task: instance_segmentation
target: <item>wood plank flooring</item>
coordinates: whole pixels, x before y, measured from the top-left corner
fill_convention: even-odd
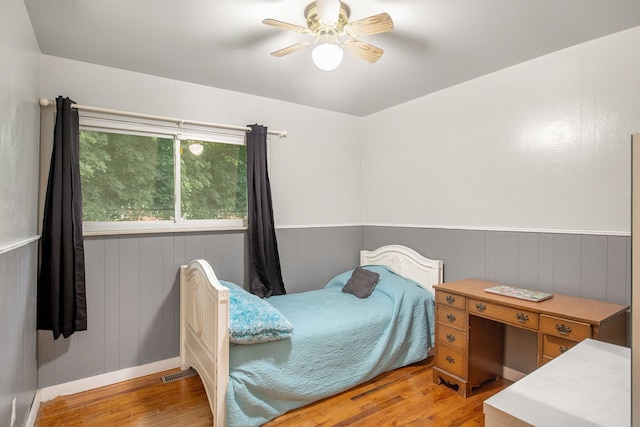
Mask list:
[[[508,380],[489,381],[474,391],[473,395],[464,400],[453,388],[432,383],[432,358],[425,361],[382,374],[372,380],[345,392],[293,411],[267,423],[264,427],[372,426],[484,426],[484,416],[482,412],[482,402],[510,384]],[[211,426],[212,418],[205,392],[199,377],[190,377],[167,383],[162,383],[162,376],[180,371],[176,369],[69,396],[62,396],[41,405],[35,426]]]

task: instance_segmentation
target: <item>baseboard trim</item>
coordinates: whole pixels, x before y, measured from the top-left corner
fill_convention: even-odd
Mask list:
[[[36,390],[34,398],[27,418],[24,427],[34,427],[36,422],[39,409],[41,401],[40,394],[40,390]]]
[[[510,381],[515,382],[525,377],[527,375],[524,373],[516,370],[512,368],[506,367],[508,366],[503,366],[503,372],[502,377]]]
[[[151,374],[180,367],[180,356],[143,365],[124,369],[65,383],[47,387],[38,390],[39,394],[39,403],[51,400],[58,396],[73,394],[105,386]]]

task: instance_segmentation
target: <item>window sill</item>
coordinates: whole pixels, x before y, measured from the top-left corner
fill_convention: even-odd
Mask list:
[[[247,229],[246,221],[230,220],[217,222],[209,221],[189,221],[188,223],[158,222],[130,223],[83,223],[83,237],[118,235],[153,234],[178,233],[209,232],[239,231],[243,231]]]

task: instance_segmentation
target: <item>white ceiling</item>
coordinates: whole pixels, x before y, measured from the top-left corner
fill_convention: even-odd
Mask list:
[[[340,68],[329,72],[320,71],[311,62],[311,48],[280,58],[272,57],[269,53],[311,37],[261,24],[263,18],[272,18],[305,26],[303,11],[309,0],[24,0],[42,53],[50,55],[134,71],[297,103],[358,116],[364,116],[474,78],[557,50],[640,25],[640,0],[347,0],[353,20],[384,12],[390,13],[395,25],[393,32],[366,37],[362,40],[383,48],[385,53],[377,63],[371,64],[347,55]]]

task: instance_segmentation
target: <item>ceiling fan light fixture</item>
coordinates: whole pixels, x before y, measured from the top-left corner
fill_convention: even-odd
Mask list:
[[[339,45],[332,43],[322,43],[315,47],[312,52],[312,58],[315,65],[320,69],[324,71],[330,71],[336,69],[341,64],[344,54],[343,50]]]

